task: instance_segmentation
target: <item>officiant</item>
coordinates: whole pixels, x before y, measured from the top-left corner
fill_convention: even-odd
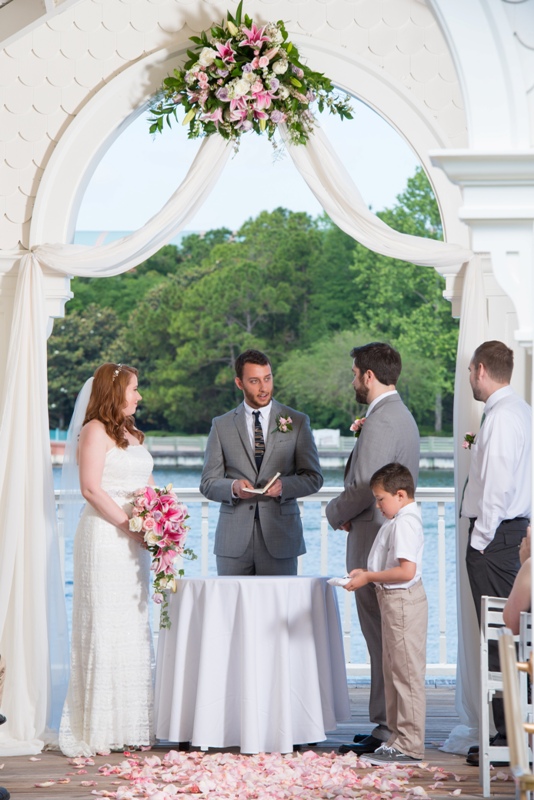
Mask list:
[[[317,492],[323,483],[318,454],[307,416],[276,401],[273,397],[273,379],[271,363],[265,354],[256,350],[245,350],[235,361],[235,383],[243,393],[243,402],[235,409],[214,419],[207,443],[200,490],[205,497],[221,504],[215,539],[215,551],[218,575],[297,575],[297,557],[306,552],[301,519],[297,499]]]

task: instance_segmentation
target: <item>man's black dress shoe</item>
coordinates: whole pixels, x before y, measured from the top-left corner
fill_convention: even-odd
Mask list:
[[[10,793],[4,787],[0,787],[0,800],[10,800]]]
[[[351,752],[360,755],[368,753],[372,753],[385,743],[372,735],[367,735],[354,744],[340,745],[338,752],[342,754]]]
[[[0,725],[4,724],[6,721],[6,717],[4,715],[0,714]],[[1,800],[1,797],[0,799]]]
[[[497,733],[491,737],[489,741],[490,746],[507,746],[507,739],[503,734]],[[469,747],[468,751],[468,755],[479,752],[479,745]]]
[[[466,759],[466,763],[472,766],[479,766],[479,746],[473,746],[469,748]],[[490,746],[499,746],[507,747],[507,741],[506,737],[499,733],[497,733],[489,739]],[[491,760],[492,765],[497,767],[508,766],[510,762],[504,761],[495,761]]]

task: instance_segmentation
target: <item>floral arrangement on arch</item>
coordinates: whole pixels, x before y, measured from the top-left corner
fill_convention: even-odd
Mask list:
[[[321,113],[325,107],[342,118],[353,119],[348,95],[342,100],[336,93],[330,80],[321,73],[312,70],[301,62],[297,48],[290,42],[283,21],[274,22],[258,27],[248,15],[242,16],[243,0],[240,1],[234,18],[229,12],[221,25],[213,25],[209,31],[190,38],[196,47],[187,50],[188,59],[182,69],[175,69],[173,77],[167,77],[151,108],[150,133],[162,132],[165,120],[170,127],[172,118],[177,119],[177,108],[181,105],[186,113],[182,125],[189,125],[188,138],[195,138],[216,133],[238,144],[241,134],[251,130],[259,134],[266,132],[271,142],[280,123],[286,124],[292,144],[305,144],[313,128],[315,119],[310,107],[315,101]]]

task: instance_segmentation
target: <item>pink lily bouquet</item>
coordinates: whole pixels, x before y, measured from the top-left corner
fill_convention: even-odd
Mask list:
[[[186,113],[182,125],[189,125],[189,139],[217,133],[237,143],[243,133],[251,130],[259,134],[266,132],[271,142],[280,123],[286,124],[292,144],[305,144],[313,129],[314,117],[310,107],[315,100],[320,112],[325,108],[342,118],[353,119],[348,95],[343,100],[337,95],[330,80],[321,73],[313,71],[301,62],[297,48],[290,42],[283,21],[271,23],[258,27],[247,14],[243,17],[241,0],[234,16],[227,12],[227,18],[220,25],[214,24],[209,31],[190,38],[195,46],[187,51],[188,59],[182,69],[174,70],[174,76],[166,78],[151,108],[150,133],[162,132],[164,121],[170,126],[172,117],[177,118],[177,107],[181,105]]]
[[[176,591],[176,577],[184,575],[184,570],[175,568],[175,559],[180,556],[193,560],[197,558],[192,550],[184,547],[189,527],[185,523],[189,516],[187,507],[179,501],[170,484],[163,488],[147,486],[134,492],[133,510],[129,525],[129,530],[143,533],[145,545],[153,557],[151,569],[154,573],[153,586],[154,592],[153,601],[161,605],[160,628],[170,628],[170,622],[168,614],[168,591]]]

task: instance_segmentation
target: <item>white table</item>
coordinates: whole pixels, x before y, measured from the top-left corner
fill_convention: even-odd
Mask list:
[[[169,610],[172,628],[160,631],[157,655],[155,703],[156,737],[175,742],[189,742],[199,748],[239,746],[243,753],[273,752],[290,753],[294,744],[324,741],[326,733],[350,718],[345,662],[336,592],[322,577],[218,577],[179,580],[177,591],[170,599]]]

